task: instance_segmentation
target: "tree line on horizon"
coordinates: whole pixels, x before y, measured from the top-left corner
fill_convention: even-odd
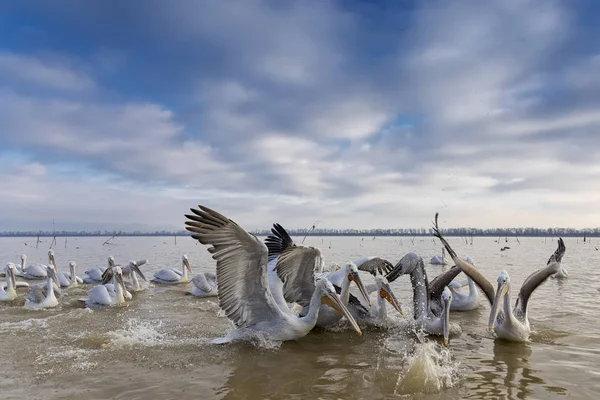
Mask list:
[[[558,236],[569,237],[600,237],[600,228],[575,229],[571,228],[541,228],[526,227],[522,228],[491,228],[487,229],[471,228],[448,228],[441,230],[447,236],[474,237],[536,237]],[[136,231],[127,232],[119,230],[69,231],[8,231],[0,232],[0,237],[59,237],[112,236],[188,236],[192,234],[185,230],[174,231],[160,230],[150,232]],[[319,228],[315,229],[288,229],[291,236],[409,236],[432,236],[432,229],[418,228],[374,229],[330,229]],[[253,230],[252,233],[258,236],[264,236],[270,234],[270,230]]]

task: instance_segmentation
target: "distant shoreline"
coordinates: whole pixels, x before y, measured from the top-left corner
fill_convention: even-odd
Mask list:
[[[36,234],[30,233],[4,233],[0,232],[0,238],[52,238],[101,237],[105,238],[132,237],[188,237],[192,235],[185,232],[169,233],[124,233],[118,234],[102,233],[98,234],[92,233],[47,233]],[[448,232],[443,232],[446,237],[461,237],[466,239],[491,237],[494,238],[525,238],[529,237],[540,238],[568,237],[579,238],[595,238],[600,237],[600,232],[583,233],[579,232],[568,233],[563,232],[548,234],[500,234],[496,233],[484,234],[464,234]],[[365,238],[382,237],[396,237],[417,238],[432,237],[432,234],[428,233],[409,234],[405,233],[332,233],[326,232],[306,233],[302,232],[288,231],[290,235],[296,237],[300,236],[315,237],[361,237]],[[250,232],[259,237],[268,236],[271,232]]]

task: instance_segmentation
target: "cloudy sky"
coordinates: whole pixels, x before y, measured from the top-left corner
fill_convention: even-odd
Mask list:
[[[51,228],[53,218],[58,229],[181,229],[187,209],[200,203],[215,208],[249,229],[266,228],[276,220],[289,227],[308,227],[318,219],[322,228],[428,227],[436,210],[441,213],[446,226],[500,227],[513,226],[551,226],[594,227],[600,225],[600,28],[597,22],[599,6],[590,0],[415,1],[311,0],[282,2],[253,0],[53,2],[17,0],[0,4],[0,230]]]

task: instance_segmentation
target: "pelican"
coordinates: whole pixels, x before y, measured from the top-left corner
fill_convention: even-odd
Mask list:
[[[125,297],[124,295],[125,291],[121,268],[118,266],[110,268],[114,270],[112,274],[112,284],[100,285],[95,286],[88,291],[88,299],[81,299],[88,307],[109,306],[120,304],[125,302]]]
[[[21,259],[21,272],[20,276],[26,279],[39,280],[45,279],[47,275],[46,272],[46,265],[40,264],[33,264],[25,265],[27,258],[25,254],[22,254]]]
[[[497,280],[497,289],[495,293],[493,285],[471,264],[459,258],[442,236],[437,224],[437,212],[434,227],[434,235],[440,239],[458,267],[478,285],[485,294],[492,307],[488,323],[488,330],[495,332],[497,337],[508,341],[521,342],[528,341],[531,330],[528,318],[527,308],[530,296],[535,290],[552,275],[557,273],[561,267],[561,261],[566,249],[561,237],[558,241],[558,247],[548,260],[546,267],[536,271],[527,278],[522,285],[517,299],[514,308],[510,309],[510,277],[506,271],[502,271]],[[501,311],[500,303],[503,299],[503,306]]]
[[[247,232],[233,221],[206,207],[200,205],[198,209],[191,209],[193,215],[187,214],[186,229],[193,233],[192,237],[201,243],[211,245],[208,250],[217,262],[217,278],[219,305],[236,327],[251,331],[272,340],[284,341],[298,339],[308,334],[316,324],[321,304],[330,304],[344,314],[358,333],[362,334],[356,322],[339,298],[332,284],[327,279],[315,278],[315,288],[312,295],[308,314],[300,318],[288,310],[282,309],[275,301],[269,287],[267,274],[268,250],[266,245],[253,235]],[[226,343],[228,338],[216,340],[216,343]]]
[[[476,309],[479,307],[479,303],[478,292],[472,279],[468,277],[466,280],[459,281],[455,279],[448,286],[453,295],[453,300],[451,306],[451,311],[468,311]],[[464,260],[470,264],[474,265],[473,259],[469,256],[465,256]],[[464,294],[460,289],[462,287],[468,285],[469,289],[468,294]]]
[[[86,277],[83,278],[83,282],[87,284],[102,282],[102,275],[105,270],[114,266],[115,265],[114,261],[114,257],[112,255],[108,257],[108,267],[94,267],[90,268],[85,271]]]
[[[366,302],[371,306],[368,294],[358,272],[358,268],[353,262],[348,262],[335,272],[328,274],[321,274],[323,261],[320,250],[313,247],[295,245],[293,241],[285,229],[280,224],[274,224],[271,231],[273,235],[268,236],[265,240],[271,262],[269,269],[275,268],[277,278],[272,273],[268,275],[270,288],[275,284],[280,287],[280,283],[270,282],[278,279],[282,285],[283,297],[287,303],[298,303],[302,308],[299,315],[303,316],[308,314],[311,300],[315,287],[315,273],[329,280],[334,286],[343,304],[347,307],[349,299],[351,282],[355,283]],[[320,306],[316,326],[326,326],[334,324],[344,317],[334,308],[324,304]],[[284,307],[281,303],[277,306]],[[271,265],[275,260],[275,266]]]
[[[428,280],[423,259],[415,253],[407,253],[386,276],[389,282],[393,282],[399,275],[409,274],[413,290],[413,315],[416,326],[431,335],[443,336],[446,347],[450,336],[460,334],[462,328],[457,324],[450,324],[449,315],[452,299],[452,294],[447,286],[461,271],[457,266],[439,275],[430,283]]]
[[[191,281],[193,287],[188,293],[195,296],[200,297],[213,297],[218,296],[217,282],[216,278],[216,274],[208,272],[194,276]]]
[[[22,275],[22,271],[25,265],[26,258],[26,254],[22,254],[21,257],[21,261],[18,265],[14,263],[10,263],[15,266],[15,271],[16,276],[20,276]],[[0,271],[0,277],[5,277],[7,266],[6,266],[1,270]]]
[[[16,276],[18,276],[19,267],[15,264],[9,262],[2,270],[2,275],[6,277],[7,271],[10,268],[12,268],[16,280]],[[12,284],[14,288],[16,288],[29,287],[30,285],[26,282],[19,281],[13,280],[11,284]],[[7,291],[9,284],[9,282],[7,278],[6,282],[1,284],[2,288]]]
[[[135,292],[144,290],[144,288],[140,282],[138,276],[146,282],[146,278],[139,268],[139,266],[145,264],[147,260],[134,261],[130,260],[128,265],[121,269],[123,278],[129,278],[129,282],[125,283],[124,290],[124,295],[127,300],[132,298],[131,292]],[[114,266],[105,270],[102,276],[102,284],[107,284],[112,281]]]
[[[16,299],[17,295],[16,290],[17,287],[25,287],[30,286],[24,282],[16,282],[16,271],[18,270],[14,263],[8,263],[3,270],[6,277],[6,283],[0,286],[0,301],[10,301]]]
[[[27,293],[27,297],[24,307],[31,309],[41,309],[54,307],[59,305],[56,294],[55,296],[54,284],[58,285],[58,279],[53,266],[46,266],[46,281],[45,285],[39,284],[31,287]]]
[[[177,271],[173,268],[163,268],[154,273],[154,278],[153,276],[152,282],[163,284],[177,284],[190,282],[189,281],[188,273],[192,274],[192,272],[187,255],[184,254],[182,257],[182,272]]]
[[[430,264],[437,265],[446,265],[447,263],[445,259],[445,250],[446,249],[442,248],[442,253],[441,257],[439,256],[435,256],[431,258]]]
[[[455,280],[451,282],[448,286],[453,295],[453,300],[451,306],[451,311],[468,311],[476,309],[479,307],[478,293],[474,283],[472,279],[468,278],[466,280],[460,281]],[[469,289],[468,294],[464,294],[460,289],[462,287],[468,285]]]
[[[392,290],[387,279],[382,275],[375,275],[375,285],[367,285],[368,292],[377,292],[377,302],[370,308],[362,299],[352,296],[348,308],[352,314],[357,320],[374,325],[380,325],[386,322],[387,318],[386,300],[400,315],[404,315],[400,304]]]
[[[83,283],[82,279],[76,276],[75,272],[76,270],[76,264],[73,260],[69,264],[70,272],[60,272],[57,267],[53,250],[49,250],[48,254],[49,258],[49,262],[54,268],[57,273],[57,277],[61,288],[70,287],[77,287],[79,283]]]

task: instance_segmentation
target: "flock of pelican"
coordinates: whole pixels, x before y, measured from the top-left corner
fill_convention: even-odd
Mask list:
[[[325,271],[323,257],[319,248],[295,244],[282,225],[274,224],[271,235],[263,242],[228,218],[207,207],[201,206],[186,215],[186,228],[199,243],[211,246],[207,249],[216,263],[216,291],[220,307],[238,329],[248,330],[275,340],[294,340],[305,335],[316,326],[328,326],[345,318],[353,329],[362,334],[359,324],[377,324],[386,318],[386,302],[403,315],[401,306],[389,284],[402,275],[409,275],[413,291],[413,316],[408,320],[417,328],[431,335],[442,336],[444,344],[448,345],[449,336],[461,331],[460,325],[450,323],[450,310],[465,311],[477,308],[479,304],[476,286],[482,290],[491,306],[488,330],[495,332],[497,337],[512,341],[528,341],[531,330],[528,319],[527,306],[531,295],[547,278],[556,277],[566,270],[560,266],[565,250],[563,239],[558,239],[558,248],[548,261],[546,266],[533,273],[522,285],[514,308],[510,307],[510,278],[505,270],[499,275],[497,289],[481,274],[470,257],[460,258],[441,234],[436,213],[433,231],[444,247],[441,257],[433,257],[431,264],[446,264],[445,254],[448,253],[455,265],[429,282],[422,257],[414,253],[407,254],[395,265],[380,257],[367,257],[347,263],[333,271]],[[372,274],[375,278],[375,285],[364,286],[360,275],[360,271]],[[377,302],[373,303],[369,295],[377,292]],[[462,272],[468,277],[460,281],[455,279]],[[350,289],[353,282],[358,290],[353,294]],[[468,294],[462,291],[461,286],[469,286]],[[230,336],[216,341],[227,342]]]
[[[413,294],[412,315],[403,317],[414,329],[443,338],[444,345],[448,345],[449,337],[461,332],[461,326],[450,322],[450,312],[474,310],[480,306],[477,287],[483,292],[491,307],[488,328],[499,338],[514,341],[528,341],[531,330],[528,318],[528,305],[531,294],[548,278],[564,278],[569,275],[561,263],[565,250],[564,240],[558,239],[558,247],[545,266],[529,276],[520,288],[515,305],[511,308],[509,274],[504,270],[498,277],[496,289],[479,271],[470,257],[460,258],[441,234],[436,215],[432,234],[443,243],[442,257],[433,257],[430,264],[446,264],[446,252],[455,264],[429,282],[422,257],[414,253],[408,253],[395,264],[375,255],[326,267],[322,253],[317,247],[297,245],[281,225],[274,224],[270,234],[263,242],[230,219],[207,207],[200,206],[187,215],[186,227],[201,244],[209,245],[208,251],[216,262],[216,273],[204,273],[191,277],[192,271],[188,257],[183,254],[181,270],[164,268],[154,272],[151,282],[163,285],[192,284],[189,294],[201,297],[218,296],[219,306],[236,328],[225,337],[216,339],[214,343],[226,343],[240,336],[235,333],[249,333],[280,341],[295,340],[306,335],[317,326],[326,327],[343,321],[362,336],[361,326],[384,325],[387,320],[388,308],[404,316],[404,312],[390,284],[403,275],[409,275]],[[127,266],[118,265],[113,257],[109,256],[107,265],[87,269],[83,278],[76,276],[76,262],[70,261],[68,273],[58,270],[54,253],[52,249],[48,253],[48,264],[26,264],[26,256],[22,255],[20,265],[8,263],[2,272],[6,282],[0,286],[0,302],[17,299],[17,288],[27,288],[25,307],[33,309],[57,307],[63,290],[84,285],[94,285],[80,301],[88,307],[110,306],[120,304],[132,298],[134,293],[144,289],[142,282],[147,280],[140,268],[148,260],[130,261]],[[16,277],[45,281],[30,287],[27,282],[17,282]],[[374,283],[365,285],[362,274],[372,275]],[[459,273],[464,273],[467,279],[457,280]],[[468,285],[468,293],[462,290]]]

